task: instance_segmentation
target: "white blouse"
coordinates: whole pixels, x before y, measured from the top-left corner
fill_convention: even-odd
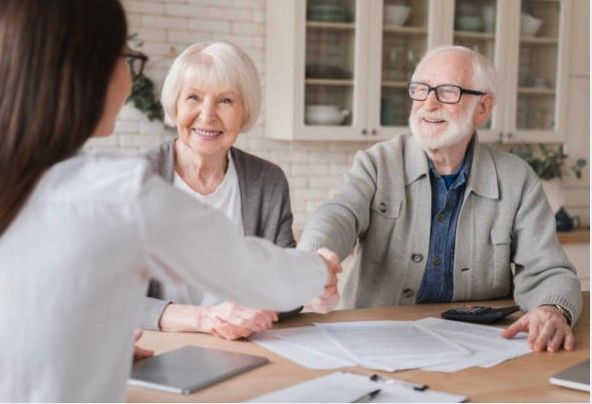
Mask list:
[[[220,213],[201,204],[151,173],[149,164],[141,158],[82,154],[57,164],[46,172],[18,216],[0,238],[0,401],[37,402],[41,401],[116,402],[124,399],[126,380],[130,370],[133,345],[133,331],[139,319],[141,304],[151,276],[169,282],[183,282],[247,306],[288,310],[322,293],[325,276],[325,267],[317,254],[294,250],[283,250],[264,240],[244,236]]]

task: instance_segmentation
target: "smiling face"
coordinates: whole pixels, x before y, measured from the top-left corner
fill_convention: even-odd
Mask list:
[[[227,151],[235,142],[243,126],[245,117],[245,110],[242,100],[237,91],[229,86],[201,86],[193,83],[182,88],[177,101],[176,112],[176,121],[179,140],[200,156],[209,159],[225,158]]]
[[[434,150],[448,148],[467,143],[474,132],[476,127],[486,121],[491,110],[489,96],[479,96],[463,94],[459,103],[455,104],[445,104],[438,101],[434,91],[431,91],[425,101],[413,101],[409,122],[411,130],[426,150]],[[444,84],[452,84],[467,89],[479,90],[473,82],[473,63],[468,57],[445,52],[433,56],[423,64],[413,77],[413,81],[424,83],[434,87]]]

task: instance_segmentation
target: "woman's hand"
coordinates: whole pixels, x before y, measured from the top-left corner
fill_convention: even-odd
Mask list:
[[[307,307],[315,312],[324,314],[329,312],[336,306],[339,301],[338,282],[337,274],[342,272],[342,269],[339,258],[334,252],[326,248],[321,248],[317,250],[317,252],[325,262],[327,269],[327,278],[323,292],[320,296],[313,299],[308,303]]]
[[[203,332],[210,333],[224,339],[236,339],[246,337],[256,332],[260,332],[271,328],[273,322],[278,320],[276,311],[251,309],[231,302],[225,302],[218,305],[209,307],[201,306],[170,304],[164,311],[160,321],[160,327],[162,331],[185,332]]]
[[[134,361],[142,359],[153,356],[154,354],[155,353],[151,350],[146,349],[142,348],[137,345],[134,345],[134,350],[133,357]],[[138,342],[138,340],[142,337],[143,333],[144,332],[140,329],[136,329],[134,332],[134,343]]]

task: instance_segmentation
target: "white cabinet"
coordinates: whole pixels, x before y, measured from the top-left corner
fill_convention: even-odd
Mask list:
[[[480,129],[481,139],[488,141],[562,142],[565,137],[566,95],[569,57],[571,0],[268,0],[266,28],[266,137],[288,140],[333,140],[374,141],[389,138],[396,133],[405,131],[411,103],[405,87],[418,60],[427,49],[446,44],[461,44],[481,52],[495,64],[499,75],[498,104],[490,121]],[[525,28],[533,28],[528,35]]]

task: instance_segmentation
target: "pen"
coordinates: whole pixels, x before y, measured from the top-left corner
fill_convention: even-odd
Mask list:
[[[352,401],[350,402],[353,403],[359,403],[368,402],[370,401],[377,395],[381,392],[381,389],[376,389],[359,397]]]
[[[397,384],[409,387],[416,391],[424,391],[430,388],[425,384],[418,384],[407,382],[402,380],[387,378],[382,377],[377,374],[373,374],[369,379],[376,382],[380,381],[386,384]]]

